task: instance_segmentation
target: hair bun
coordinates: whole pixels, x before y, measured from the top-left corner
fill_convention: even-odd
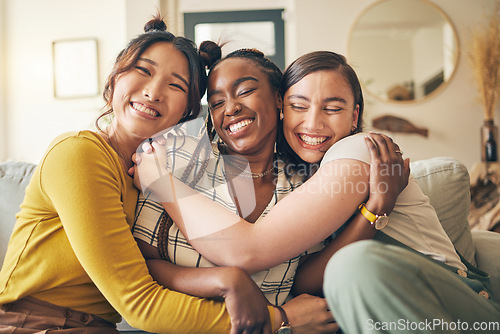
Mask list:
[[[144,31],[147,32],[155,30],[160,31],[165,31],[167,30],[167,26],[162,17],[158,15],[155,15],[153,19],[147,22],[144,27]]]
[[[212,41],[204,41],[200,44],[199,49],[199,53],[204,65],[208,68],[209,68],[217,61],[221,59],[222,55],[221,46],[216,43]]]

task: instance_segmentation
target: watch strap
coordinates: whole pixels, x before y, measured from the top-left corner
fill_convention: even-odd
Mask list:
[[[361,203],[358,208],[359,209],[361,214],[373,225],[377,219],[378,217],[378,216],[374,214],[367,209],[365,205],[365,203]]]
[[[288,318],[284,309],[280,306],[275,305],[275,307],[279,310],[281,317],[282,321],[280,327],[291,327],[290,323],[289,322]]]

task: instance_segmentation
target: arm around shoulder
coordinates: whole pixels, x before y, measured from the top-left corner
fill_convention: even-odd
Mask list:
[[[249,273],[260,271],[274,266],[296,256],[320,242],[340,227],[356,210],[358,205],[368,196],[368,169],[365,163],[350,159],[333,161],[322,166],[314,176],[281,201],[261,220],[255,224],[250,224],[199,194],[194,193],[178,196],[176,202],[162,203],[188,240],[197,250],[212,262],[218,265],[237,266]],[[182,191],[175,184],[175,193],[178,194]],[[365,173],[352,173],[353,170],[367,171]],[[208,230],[210,226],[223,227]],[[203,220],[198,219],[201,214]]]

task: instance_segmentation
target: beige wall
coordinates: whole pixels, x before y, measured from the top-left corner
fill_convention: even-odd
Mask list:
[[[6,83],[6,77],[5,73],[6,69],[5,52],[6,39],[5,28],[5,0],[0,0],[0,161],[6,157],[7,143],[7,136],[6,132],[7,124],[6,101],[5,91]]]
[[[51,42],[55,40],[67,38],[92,37],[98,39],[101,87],[117,53],[124,45],[128,38],[140,32],[143,24],[159,3],[163,10],[170,9],[166,17],[172,17],[171,11],[233,10],[267,8],[286,8],[286,63],[290,62],[301,54],[318,49],[326,49],[346,54],[350,29],[359,14],[376,0],[279,0],[275,1],[219,0],[108,0],[104,1],[96,0],[0,0],[5,2],[4,15],[0,17],[0,26],[4,22],[6,36],[0,35],[2,43],[0,50],[0,67],[3,59],[7,64],[2,70],[2,79],[6,75],[6,85],[0,84],[0,131],[5,132],[8,139],[3,141],[0,133],[0,160],[10,159],[38,162],[50,141],[61,132],[91,127],[103,104],[101,97],[82,99],[58,100],[53,98]],[[439,156],[452,156],[462,161],[469,167],[479,159],[479,130],[482,120],[481,108],[476,99],[476,89],[472,81],[472,73],[466,57],[466,44],[471,28],[481,20],[483,14],[494,6],[495,0],[431,0],[450,17],[458,32],[461,54],[457,72],[448,86],[433,98],[414,105],[399,105],[383,103],[367,95],[366,123],[370,124],[372,118],[387,113],[406,118],[419,126],[429,128],[429,138],[394,133],[393,138],[404,148],[405,154],[415,160]],[[182,16],[178,15],[175,24],[176,29],[182,29]]]
[[[2,133],[4,129],[7,137],[6,143],[2,146],[4,150],[0,160],[12,159],[37,163],[54,137],[63,132],[88,128],[93,129],[95,120],[100,113],[104,104],[101,95],[92,98],[56,99],[53,94],[52,55],[52,41],[79,38],[96,38],[98,42],[100,88],[102,92],[106,75],[110,72],[113,63],[118,51],[125,46],[129,36],[134,36],[142,31],[142,27],[158,5],[158,1],[130,0],[43,0],[2,0],[7,4],[4,12],[6,37],[5,58],[7,64],[5,74],[2,70],[2,77],[6,76],[6,86],[1,89],[3,99],[0,105],[6,104],[2,114]],[[3,120],[6,116],[5,127]]]
[[[421,103],[409,105],[383,103],[365,94],[367,102],[365,123],[371,125],[371,119],[383,114],[390,114],[406,118],[420,127],[429,128],[429,137],[425,138],[415,135],[393,134],[393,138],[404,148],[405,154],[415,160],[439,156],[450,156],[459,159],[470,168],[474,162],[480,159],[479,128],[482,122],[482,110],[476,99],[476,89],[472,81],[472,73],[466,56],[468,48],[466,44],[472,28],[482,19],[483,15],[494,7],[495,0],[431,0],[450,17],[458,32],[461,52],[457,71],[449,85],[436,96]],[[297,20],[297,36],[298,54],[320,49],[327,49],[346,54],[351,26],[366,7],[376,1],[370,0],[318,0],[304,1],[296,0],[296,12],[300,14],[300,20]],[[322,32],[322,38],[312,38]],[[497,108],[497,125],[500,108]],[[326,10],[315,11],[320,6]]]

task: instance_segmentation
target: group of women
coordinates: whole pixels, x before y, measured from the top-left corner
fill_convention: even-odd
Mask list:
[[[114,333],[121,314],[132,326],[151,332],[286,333],[337,332],[355,333],[372,332],[369,321],[422,321],[430,317],[456,321],[491,321],[500,319],[500,305],[479,295],[474,291],[488,289],[488,276],[462,260],[442,229],[430,204],[411,177],[399,147],[383,134],[360,134],[364,102],[358,78],[343,56],[330,52],[314,52],[300,57],[283,73],[258,50],[239,50],[221,59],[220,47],[210,42],[201,43],[199,52],[190,40],[170,34],[159,17],[145,24],[145,32],[131,41],[119,54],[103,94],[113,119],[104,129],[63,134],[53,142],[39,164],[28,187],[0,275],[0,333]],[[196,117],[206,88],[209,110],[205,135],[189,135],[182,124]],[[465,305],[453,299],[456,293],[468,301]],[[143,190],[138,202],[138,188]]]

